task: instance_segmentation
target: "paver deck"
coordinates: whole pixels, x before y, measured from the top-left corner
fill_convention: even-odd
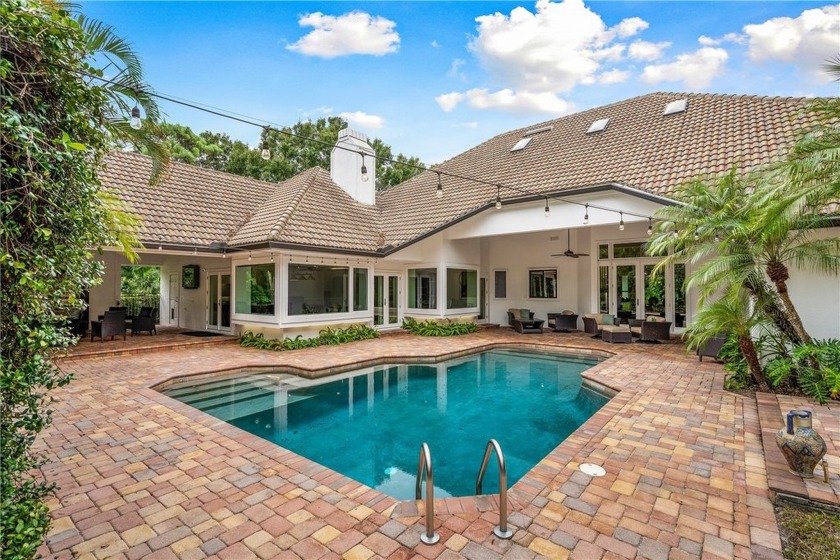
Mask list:
[[[610,345],[581,334],[520,335],[505,328],[450,339],[396,335],[339,346],[278,353],[225,345],[199,346],[156,353],[65,359],[61,366],[77,376],[71,384],[55,392],[55,422],[37,443],[51,459],[42,472],[61,487],[51,505],[54,524],[41,553],[58,558],[395,558],[716,558],[781,558],[781,544],[770,497],[756,401],[723,390],[722,366],[685,355],[682,345]],[[612,355],[583,375],[620,393],[511,488],[513,540],[503,541],[491,535],[498,518],[493,503],[465,500],[460,506],[449,504],[435,522],[442,541],[433,547],[418,543],[424,520],[389,497],[163,395],[150,388],[173,377],[234,369],[276,367],[311,376],[318,370],[339,371],[358,362],[392,362],[400,358],[439,358],[478,349],[513,344],[543,348],[574,348]],[[577,470],[584,461],[604,466],[607,476],[594,479]]]

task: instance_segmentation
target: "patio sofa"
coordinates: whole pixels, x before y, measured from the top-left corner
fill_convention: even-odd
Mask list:
[[[577,330],[577,323],[578,315],[570,310],[565,310],[560,313],[547,313],[548,326],[554,330],[554,332],[568,332],[571,330]]]
[[[526,309],[520,309],[512,308],[508,310],[508,317],[509,323],[517,332],[525,334],[532,333],[542,333],[542,328],[545,321],[540,319],[534,319],[534,313]]]
[[[670,336],[671,322],[666,321],[664,317],[654,316],[649,316],[645,319],[630,319],[630,329],[633,336],[638,337],[638,342],[657,343],[663,340],[670,340]]]
[[[592,335],[593,338],[601,338],[603,325],[614,325],[616,321],[614,315],[603,313],[590,313],[584,315],[582,319],[585,333]]]

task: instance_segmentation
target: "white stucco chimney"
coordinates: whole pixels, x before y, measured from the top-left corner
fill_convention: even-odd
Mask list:
[[[332,180],[357,201],[371,205],[375,203],[376,167],[374,151],[368,142],[367,136],[357,131],[346,128],[339,131],[336,145],[332,150],[330,168]],[[362,169],[363,163],[367,171],[367,180],[363,180]]]

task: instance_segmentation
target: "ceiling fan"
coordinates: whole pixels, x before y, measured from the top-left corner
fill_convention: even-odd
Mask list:
[[[560,254],[553,254],[550,256],[563,256],[573,258],[578,258],[582,256],[589,256],[588,254],[576,253],[570,249],[570,228],[567,232],[567,250]]]

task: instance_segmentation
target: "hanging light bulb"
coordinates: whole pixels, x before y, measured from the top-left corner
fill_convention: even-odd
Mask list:
[[[249,255],[248,260],[251,261],[252,259],[252,253],[253,252],[249,251]]]
[[[131,128],[138,130],[142,127],[141,114],[139,106],[135,102],[135,105],[131,111],[131,115],[130,124]]]
[[[500,190],[498,186],[497,189],[497,195],[495,203],[495,208],[497,209],[501,209],[502,207],[502,201],[500,195]]]
[[[649,218],[649,224],[647,230],[647,234],[648,236],[652,235],[652,218]]]
[[[716,231],[714,237],[714,242],[718,243],[721,241],[720,237]]]
[[[679,236],[679,231],[675,226],[675,229],[673,231],[673,236],[676,240]]]
[[[261,151],[261,158],[264,160],[269,160],[271,157],[271,153],[269,149],[264,145],[264,146]]]
[[[546,196],[545,202],[544,215],[546,218],[550,217],[550,209],[548,201],[548,199]]]
[[[698,232],[695,229],[694,236],[694,241],[699,241],[700,237]]]
[[[366,182],[370,179],[369,178],[368,170],[365,164],[365,154],[363,153],[361,154],[362,158],[362,163],[360,171],[361,171],[361,177],[362,181]]]
[[[272,253],[270,253],[270,262],[274,263],[274,254]]]
[[[438,179],[436,191],[436,197],[438,198],[442,198],[443,194],[443,189],[441,181],[441,175],[438,171]]]
[[[589,221],[588,208],[589,204],[585,204],[585,213],[584,217],[583,222],[584,225],[588,225]]]
[[[162,244],[162,239],[160,235],[159,237],[159,243],[158,250],[161,251],[163,249]]]
[[[192,253],[193,255],[197,255],[197,247],[194,246],[193,253]]]
[[[226,249],[223,249],[223,253],[222,258],[226,258]]]
[[[623,212],[620,212],[620,216],[619,229],[620,231],[624,231],[625,230],[625,226],[623,218]]]

